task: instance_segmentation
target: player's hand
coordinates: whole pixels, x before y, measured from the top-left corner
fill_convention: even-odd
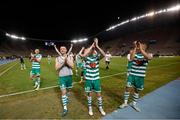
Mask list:
[[[136,49],[137,47],[137,41],[134,41],[133,44]]]
[[[138,45],[139,43],[139,48],[141,52],[143,50],[143,46],[139,41]]]
[[[73,44],[71,44],[71,47],[73,47]]]
[[[94,42],[96,47],[98,46],[98,38],[94,38]]]

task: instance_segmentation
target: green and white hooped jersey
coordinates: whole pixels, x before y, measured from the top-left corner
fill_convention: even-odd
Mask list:
[[[100,55],[98,54],[93,54],[95,55],[91,55],[85,58],[85,70],[86,68],[85,79],[88,80],[99,80],[100,76],[99,78],[99,63]]]
[[[84,57],[83,59],[80,55],[76,55],[76,66],[79,68],[84,69],[85,67]]]
[[[32,69],[40,69],[40,63],[38,62],[32,62]],[[35,54],[34,58],[35,57],[37,59],[41,59],[42,57],[42,55],[40,54]]]
[[[140,53],[136,53],[135,56],[134,60],[132,62],[131,70],[130,71],[130,75],[138,76],[141,77],[145,77],[146,73],[146,69],[148,64],[148,60],[144,58],[144,56]]]
[[[79,67],[81,67],[79,65],[82,61],[82,59],[80,55],[78,55],[80,54],[76,55],[75,62],[76,60],[76,66]]]

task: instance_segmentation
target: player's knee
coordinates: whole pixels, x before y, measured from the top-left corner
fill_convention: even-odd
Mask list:
[[[140,90],[136,88],[135,88],[134,92],[137,93],[138,93],[142,90]]]
[[[61,94],[64,95],[66,95],[66,91],[67,93],[66,89],[62,89],[64,90],[61,90]]]
[[[130,92],[130,90],[131,88],[126,86],[125,90],[126,92]]]
[[[99,93],[96,93],[97,98],[98,97],[101,97],[101,93],[97,92]]]
[[[89,92],[88,91],[87,96],[92,96],[92,94],[93,93]]]

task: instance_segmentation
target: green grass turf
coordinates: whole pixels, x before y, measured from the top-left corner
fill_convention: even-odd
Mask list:
[[[21,119],[30,118],[61,118],[59,114],[62,110],[60,99],[60,90],[56,87],[57,88],[46,89],[48,90],[37,91],[30,93],[0,98],[0,119],[10,118],[13,119],[17,118]],[[171,58],[155,58],[151,60],[148,67],[147,76],[145,79],[145,89],[141,93],[141,97],[148,93],[158,88],[179,77],[180,77],[180,57],[173,57]],[[31,80],[29,80],[29,73],[31,68],[31,64],[27,59],[25,62],[28,69],[21,71],[20,68],[20,64],[18,64],[10,70],[0,77],[0,95],[11,93],[19,92],[33,89],[33,84]],[[116,109],[123,101],[123,95],[124,89],[126,82],[126,74],[119,74],[119,75],[108,77],[101,79],[102,89],[102,94],[104,102],[104,108],[107,113],[109,113]],[[97,108],[97,101],[95,95],[93,97],[93,106],[94,116],[92,117],[88,116],[86,95],[85,97],[83,84],[75,84],[70,96],[69,113],[65,118],[72,119],[76,118],[77,119],[84,118],[82,119],[98,118],[102,118]],[[58,75],[54,68],[54,59],[51,65],[47,64],[47,60],[45,57],[41,62],[41,72],[42,88],[57,85]],[[111,62],[110,66],[110,70],[105,70],[104,60],[101,60],[100,67],[100,76],[106,76],[126,72],[126,66],[127,62],[126,58],[114,57]],[[8,68],[19,61],[0,66],[0,73]],[[79,81],[79,77],[73,76],[73,81]]]

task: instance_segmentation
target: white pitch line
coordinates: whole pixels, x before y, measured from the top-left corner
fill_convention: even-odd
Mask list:
[[[180,62],[176,62],[174,63],[173,63],[161,65],[149,67],[149,69],[160,68],[158,67],[163,67],[175,64],[180,63]]]
[[[2,72],[0,73],[0,77],[1,76],[5,73],[11,69],[16,65],[17,65],[17,63],[13,65],[8,68]]]
[[[37,90],[28,90],[26,91],[25,91],[13,93],[2,95],[0,97],[1,98],[10,96],[19,95],[21,94],[34,92]],[[123,73],[119,73],[106,76],[100,77],[101,79],[109,77],[114,76],[121,74],[125,74],[127,72],[121,72]],[[54,88],[59,86],[57,85],[53,86],[47,87],[41,88],[37,91],[39,91],[49,89]],[[73,85],[77,83],[79,82],[73,82]]]
[[[11,96],[18,95],[26,93],[30,93],[38,90],[28,90],[26,91],[25,91],[13,93],[2,95],[1,94],[0,98]],[[52,86],[43,88],[40,88],[38,91],[49,89],[54,88],[59,86],[57,84],[56,86]]]
[[[37,90],[29,90],[25,91],[13,93],[2,95],[1,94],[0,98],[11,96],[18,95],[26,93],[28,93],[36,91]],[[114,76],[122,74],[125,74],[127,72],[120,72],[122,73],[118,73],[106,76],[100,77],[102,79]],[[178,62],[169,64],[165,65],[163,65],[155,66],[148,69],[151,69],[161,67],[169,66],[170,65],[180,63]],[[49,89],[54,88],[59,86],[57,85],[48,87],[42,88],[41,87],[38,91]],[[73,82],[73,85],[79,83],[77,82]]]

